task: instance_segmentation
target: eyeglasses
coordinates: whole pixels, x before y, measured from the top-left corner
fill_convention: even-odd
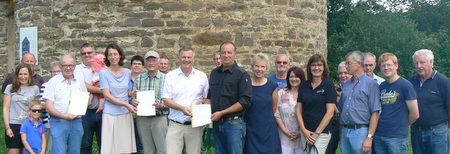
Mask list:
[[[357,63],[357,61],[353,61],[351,62],[347,61],[346,63],[345,61],[345,65],[351,65]]]
[[[280,64],[284,64],[285,65],[289,63],[286,61],[278,61],[275,63]]]
[[[340,72],[338,73],[339,75],[350,74],[348,72]]]
[[[367,67],[373,67],[375,65],[373,64],[364,64],[366,68]]]
[[[76,66],[74,65],[60,65],[61,67],[66,68],[74,68]]]
[[[387,67],[389,68],[395,65],[393,64],[385,64],[380,66],[382,67],[380,68],[384,68]]]
[[[31,109],[32,114],[33,113],[37,113],[35,112],[39,113],[42,113],[44,111],[40,109]]]
[[[311,64],[311,67],[321,67],[325,65],[322,64]]]
[[[94,52],[85,52],[80,54],[84,56],[85,55],[89,55],[93,53]]]

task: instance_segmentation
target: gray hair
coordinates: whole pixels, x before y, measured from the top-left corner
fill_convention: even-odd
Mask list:
[[[412,57],[414,61],[414,59],[415,57],[421,55],[426,55],[427,60],[431,60],[434,61],[434,56],[432,51],[428,49],[421,49],[419,50],[418,50],[414,53]]]
[[[361,65],[364,66],[365,62],[364,54],[360,51],[356,50],[354,51],[353,51],[349,53],[345,56],[346,58],[350,56],[352,56],[356,62],[357,61],[358,61],[362,63]]]
[[[265,61],[267,66],[265,66],[269,69],[270,68],[269,57],[268,58],[267,54],[261,53],[257,53],[259,54],[254,55],[252,59],[251,58],[251,62],[252,66],[255,65],[256,62],[261,61]]]
[[[51,69],[56,66],[59,66],[59,61],[54,61],[50,63],[50,69]]]
[[[214,60],[215,60],[215,56],[216,54],[220,54],[220,49],[219,49],[215,51],[214,51],[212,55],[213,59]]]
[[[367,52],[363,54],[365,55],[363,56],[372,56],[374,58],[374,62],[376,62],[376,57],[373,53],[369,52]]]
[[[62,59],[66,58],[64,57],[68,57],[72,58],[75,62],[76,64],[76,57],[74,55],[70,54],[66,54],[62,56],[59,61],[59,65],[62,65]]]
[[[337,70],[339,73],[339,68],[344,67],[346,66],[346,62],[345,61],[341,61],[343,62],[340,62],[338,66],[338,70]]]

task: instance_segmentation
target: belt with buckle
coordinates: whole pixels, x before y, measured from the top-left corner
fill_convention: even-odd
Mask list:
[[[412,126],[414,127],[420,131],[425,131],[430,130],[434,127],[436,127],[441,126],[447,124],[447,122],[445,121],[443,122],[435,125],[429,126]]]
[[[179,124],[186,125],[191,125],[191,121],[186,121],[183,123],[170,119],[171,121]]]
[[[220,119],[219,121],[221,122],[228,121],[240,118],[240,116],[235,116],[231,117],[225,117]]]
[[[355,125],[342,125],[343,127],[353,129],[357,129],[365,127],[369,127],[369,125],[367,124],[357,124]]]

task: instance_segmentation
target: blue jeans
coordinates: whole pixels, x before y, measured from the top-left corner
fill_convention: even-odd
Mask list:
[[[408,138],[399,138],[385,137],[377,135],[375,136],[374,137],[374,145],[373,150],[374,148],[375,153],[380,154],[406,154],[407,152],[408,142]]]
[[[347,128],[343,127],[342,129],[341,140],[340,149],[341,147],[341,153],[346,154],[358,154],[362,153],[362,149],[363,143],[367,136],[368,132],[368,128],[367,127],[357,128],[359,129]],[[368,154],[372,153],[370,152],[366,153]]]
[[[96,134],[97,144],[100,150],[101,148],[101,132],[102,116],[102,112],[98,113],[94,113],[97,111],[88,109],[86,113],[86,115],[82,116],[82,123],[84,131],[84,133],[81,144],[81,154],[92,154],[92,148],[94,132]]]
[[[243,119],[244,118],[237,118],[239,119],[228,120],[230,121],[218,122],[214,122],[213,133],[214,137],[214,141],[216,152],[216,154],[242,154],[244,146],[246,133],[246,124]]]
[[[420,130],[416,127],[415,126],[411,126],[411,139],[413,152],[416,154],[444,154],[448,153],[448,124],[447,123],[437,126],[432,126],[431,129],[427,130]]]
[[[80,152],[81,143],[83,134],[83,130],[82,121],[81,119],[75,119],[71,121],[69,121],[62,119],[54,117],[51,117],[50,123],[51,125],[51,132],[53,144],[52,147],[52,153],[59,154],[61,154],[66,153],[66,149],[68,149],[68,154],[79,154]]]

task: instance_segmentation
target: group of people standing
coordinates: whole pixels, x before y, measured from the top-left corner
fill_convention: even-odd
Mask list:
[[[21,153],[25,147],[25,153],[92,153],[93,136],[96,135],[101,153],[156,153],[161,154],[202,153],[203,127],[192,127],[190,105],[195,104],[211,104],[214,142],[216,153],[220,154],[233,153],[335,153],[339,141],[342,153],[406,153],[408,142],[408,128],[411,124],[411,139],[414,153],[448,153],[448,127],[450,99],[450,85],[448,78],[433,68],[434,57],[430,50],[424,49],[416,51],[412,57],[417,73],[408,80],[398,75],[397,71],[399,66],[397,57],[391,53],[385,53],[380,56],[378,61],[381,73],[385,78],[378,77],[373,73],[377,65],[375,55],[358,51],[349,52],[338,68],[340,82],[336,85],[329,79],[330,71],[325,56],[313,54],[306,63],[306,73],[301,67],[290,67],[291,59],[285,54],[278,55],[275,61],[276,74],[266,77],[272,62],[266,54],[260,53],[254,55],[251,60],[251,73],[248,73],[235,62],[237,57],[236,46],[231,42],[224,42],[213,54],[214,63],[217,67],[211,71],[209,78],[205,73],[193,67],[195,60],[195,50],[189,46],[182,46],[177,55],[179,67],[170,71],[170,60],[155,51],[148,51],[144,57],[137,55],[131,58],[130,69],[124,68],[125,53],[121,47],[115,44],[108,45],[104,52],[103,64],[97,64],[94,59],[96,53],[93,46],[87,43],[81,46],[80,51],[82,62],[76,66],[76,58],[69,54],[63,55],[59,61],[51,64],[52,78],[44,85],[42,78],[33,71],[36,60],[31,53],[23,55],[22,63],[16,69],[4,82],[3,108],[6,142],[10,153]],[[72,91],[82,91],[97,95],[101,93],[102,97],[92,97],[85,115],[81,116],[68,114],[68,105],[72,103],[69,99]],[[140,91],[154,91],[156,116],[135,116],[139,102],[135,95]],[[51,118],[43,115],[43,120],[38,118],[45,108]],[[42,105],[30,103],[41,97]],[[96,65],[105,65],[103,69],[95,69]],[[99,80],[99,85],[93,84]]]

